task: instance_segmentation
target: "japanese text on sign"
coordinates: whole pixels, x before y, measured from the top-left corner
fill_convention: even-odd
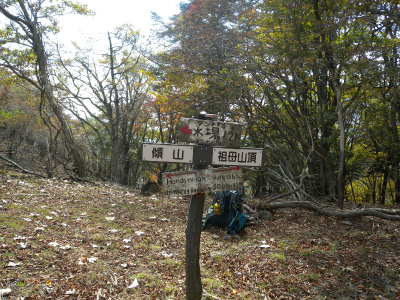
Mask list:
[[[239,189],[243,187],[243,171],[238,167],[229,168],[209,169],[204,170],[169,173],[163,173],[163,192],[165,196],[176,196],[191,195],[201,191],[206,193],[213,192],[220,190],[224,190]]]
[[[215,148],[213,151],[212,164],[217,165],[247,165],[262,166],[262,158],[263,150],[259,149],[233,149]]]
[[[152,157],[153,159],[156,158],[164,159],[164,147],[153,147],[152,153]],[[172,159],[175,160],[183,160],[184,158],[184,150],[180,149],[173,149],[172,152]]]
[[[193,159],[193,147],[185,145],[158,144],[143,144],[142,155],[142,160],[145,161],[173,162],[178,163],[192,163]]]
[[[190,119],[186,118],[181,118],[180,140],[187,142],[195,142],[199,144],[208,145],[219,145],[228,146],[236,148],[240,148],[240,144],[242,125],[234,123],[229,123],[207,120]]]

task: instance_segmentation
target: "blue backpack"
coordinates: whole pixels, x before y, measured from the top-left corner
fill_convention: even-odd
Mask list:
[[[206,229],[209,224],[225,228],[227,228],[227,235],[224,237],[232,236],[241,231],[245,226],[248,218],[244,212],[243,214],[243,206],[244,200],[242,194],[240,190],[231,190],[229,191],[219,191],[214,193],[214,197],[211,205],[202,221],[202,230]]]

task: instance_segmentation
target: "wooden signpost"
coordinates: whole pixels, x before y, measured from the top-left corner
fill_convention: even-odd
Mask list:
[[[201,224],[205,198],[205,193],[243,188],[243,172],[241,167],[259,167],[263,165],[266,159],[266,155],[264,149],[250,148],[240,148],[242,125],[235,123],[228,123],[202,119],[181,118],[179,138],[181,142],[195,143],[199,145],[143,143],[139,150],[139,155],[142,161],[193,164],[193,170],[180,172],[164,173],[162,177],[164,196],[176,196],[191,195],[186,232],[185,260],[186,276],[186,300],[200,300],[202,295],[202,288],[199,263],[200,255],[200,246]],[[207,169],[207,165],[228,166],[223,168]]]

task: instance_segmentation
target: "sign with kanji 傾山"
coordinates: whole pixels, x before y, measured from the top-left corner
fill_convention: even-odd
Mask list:
[[[143,143],[140,149],[142,161],[163,162],[178,163],[193,163],[193,146],[187,145],[166,144],[152,143]]]

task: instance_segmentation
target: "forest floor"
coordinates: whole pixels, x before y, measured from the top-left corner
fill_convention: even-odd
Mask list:
[[[67,180],[39,179],[33,177],[7,174],[0,176],[0,299],[185,299],[185,233],[189,198],[164,198],[159,195],[144,197],[137,191],[124,187],[102,183],[78,183]],[[272,218],[250,227],[235,237],[224,239],[226,230],[219,228],[211,228],[202,232],[200,265],[204,290],[217,299],[400,299],[400,223],[386,221],[372,217],[366,217],[345,220],[323,216],[301,209],[280,209],[273,211]],[[248,199],[247,204],[252,208],[256,200]],[[206,207],[210,205],[211,197],[207,197]]]

